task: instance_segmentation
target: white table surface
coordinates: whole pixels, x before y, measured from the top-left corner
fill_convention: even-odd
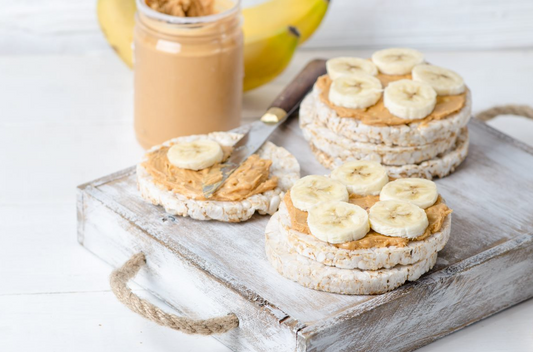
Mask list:
[[[132,125],[132,73],[110,52],[92,54],[0,56],[0,351],[229,351],[212,338],[188,336],[156,325],[134,314],[118,302],[109,289],[108,278],[111,268],[83,249],[76,241],[75,189],[77,185],[137,163],[143,152],[135,141]],[[475,112],[497,104],[516,103],[533,105],[533,50],[473,52],[427,52],[428,60],[461,72],[473,92]],[[475,351],[533,351],[533,300],[529,300],[440,340],[419,350],[424,352]],[[306,51],[299,53],[286,72],[272,83],[245,95],[245,121],[257,116],[309,58],[344,54],[369,55],[368,51]],[[502,117],[490,122],[493,126],[533,146],[533,122],[517,117]],[[137,287],[138,294],[147,295]]]

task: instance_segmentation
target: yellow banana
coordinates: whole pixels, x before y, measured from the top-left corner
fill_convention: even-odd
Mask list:
[[[283,27],[292,26],[296,27],[299,31],[301,36],[300,45],[307,40],[319,26],[327,10],[329,4],[329,0],[271,0],[252,7],[244,8],[242,12],[244,20],[243,27],[245,42],[250,38],[264,36],[268,36],[272,31]]]
[[[304,43],[317,29],[321,23],[327,11],[330,1],[331,0],[317,0],[311,10],[306,17],[302,18],[293,25],[300,30],[301,35],[300,44]]]
[[[298,45],[300,35],[296,28],[290,26],[281,29],[277,33],[266,38],[254,40],[245,40],[244,60],[245,72],[243,87],[245,91],[261,86],[274,78],[282,72],[289,63]]]
[[[245,41],[244,47],[245,75],[243,84],[244,92],[260,86],[272,80],[282,72],[290,62],[297,46],[309,38],[321,22],[329,5],[329,1],[323,0],[272,0],[255,6],[243,9],[243,30]],[[278,32],[281,27],[282,33]]]
[[[309,38],[319,25],[325,14],[329,4],[329,0],[271,0],[255,6],[243,9],[243,30],[245,39],[244,48],[245,73],[244,84],[244,90],[252,89],[268,82],[281,73],[289,63],[298,45],[302,43]],[[101,28],[111,46],[128,66],[133,67],[131,43],[133,35],[134,19],[136,9],[135,0],[98,0],[97,7],[97,14]]]
[[[134,19],[137,8],[134,0],[98,0],[97,5],[97,14],[100,26],[107,40],[111,46],[119,56],[130,68],[133,67],[133,57],[132,48]]]

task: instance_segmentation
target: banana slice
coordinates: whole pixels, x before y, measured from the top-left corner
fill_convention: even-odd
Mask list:
[[[451,95],[455,95],[463,93],[465,90],[465,83],[461,76],[451,70],[437,66],[425,64],[415,66],[412,71],[412,79],[415,81],[423,82],[431,85],[438,95],[442,96]]]
[[[384,201],[389,200],[405,201],[413,204],[421,208],[425,209],[433,205],[437,200],[438,196],[438,192],[436,184],[429,180],[418,178],[405,178],[403,179],[398,179],[385,185],[381,191],[380,196],[380,200]]]
[[[309,211],[312,207],[321,202],[333,200],[342,201],[348,201],[349,195],[346,187],[340,182],[324,176],[310,175],[302,178],[295,182],[290,191],[291,200],[296,208],[305,211]]]
[[[403,75],[411,73],[413,67],[424,62],[424,55],[420,52],[416,50],[405,48],[389,48],[391,49],[386,49],[375,52],[372,56],[372,60],[379,70],[381,72],[388,75]]]
[[[375,76],[378,74],[378,70],[376,66],[372,61],[365,59],[353,57],[339,57],[328,60],[326,63],[327,72],[332,81],[341,76],[348,75],[355,73],[366,73]]]
[[[345,163],[332,171],[331,177],[343,183],[351,194],[355,194],[364,196],[369,195],[378,195],[383,187],[387,184],[389,180],[386,168],[381,165],[380,163],[372,161],[359,160]]]
[[[425,231],[429,223],[425,211],[421,208],[409,202],[392,200],[378,202],[369,209],[369,219],[371,228],[375,231],[383,235],[395,237],[414,238],[421,236]]]
[[[189,142],[185,142],[177,143],[171,146],[167,153],[168,158],[170,163],[180,168],[194,170],[200,170],[211,166],[222,161],[223,157],[223,152],[221,146],[215,141],[206,139]]]
[[[339,201],[327,201],[314,206],[309,212],[307,222],[312,235],[325,242],[337,244],[353,241],[363,238],[368,232],[370,228],[368,214],[364,209],[356,205]]]
[[[381,97],[382,93],[382,85],[379,79],[366,73],[352,73],[354,74],[339,77],[334,79],[330,87],[329,96],[329,100],[335,105],[348,108],[363,109],[376,104]]]
[[[437,94],[433,88],[427,83],[417,82],[411,80],[403,79],[391,83],[385,88],[384,95],[384,106],[388,109],[390,113],[398,117],[408,120],[424,118],[432,112],[436,104],[436,98]]]

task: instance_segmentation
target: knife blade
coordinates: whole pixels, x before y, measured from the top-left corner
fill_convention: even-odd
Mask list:
[[[222,164],[219,171],[211,171],[214,172],[221,172],[221,178],[216,182],[209,184],[204,184],[202,190],[205,198],[209,199],[224,183],[241,164],[253,154],[257,152],[279,126],[284,123],[291,114],[298,108],[301,101],[305,96],[319,76],[326,73],[325,60],[321,59],[317,59],[310,62],[282,92],[274,101],[264,115],[257,121],[251,123],[249,129],[235,145],[230,157]]]

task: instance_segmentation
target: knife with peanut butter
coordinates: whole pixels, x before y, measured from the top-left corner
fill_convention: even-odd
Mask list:
[[[315,82],[317,78],[326,72],[325,61],[317,59],[309,63],[275,100],[259,120],[251,124],[247,133],[237,142],[231,155],[217,170],[212,172],[221,174],[221,178],[215,175],[211,178],[214,182],[208,182],[203,185],[203,193],[205,198],[210,198],[224,183],[232,174],[236,170],[265,143],[275,130],[298,108],[299,104]]]

